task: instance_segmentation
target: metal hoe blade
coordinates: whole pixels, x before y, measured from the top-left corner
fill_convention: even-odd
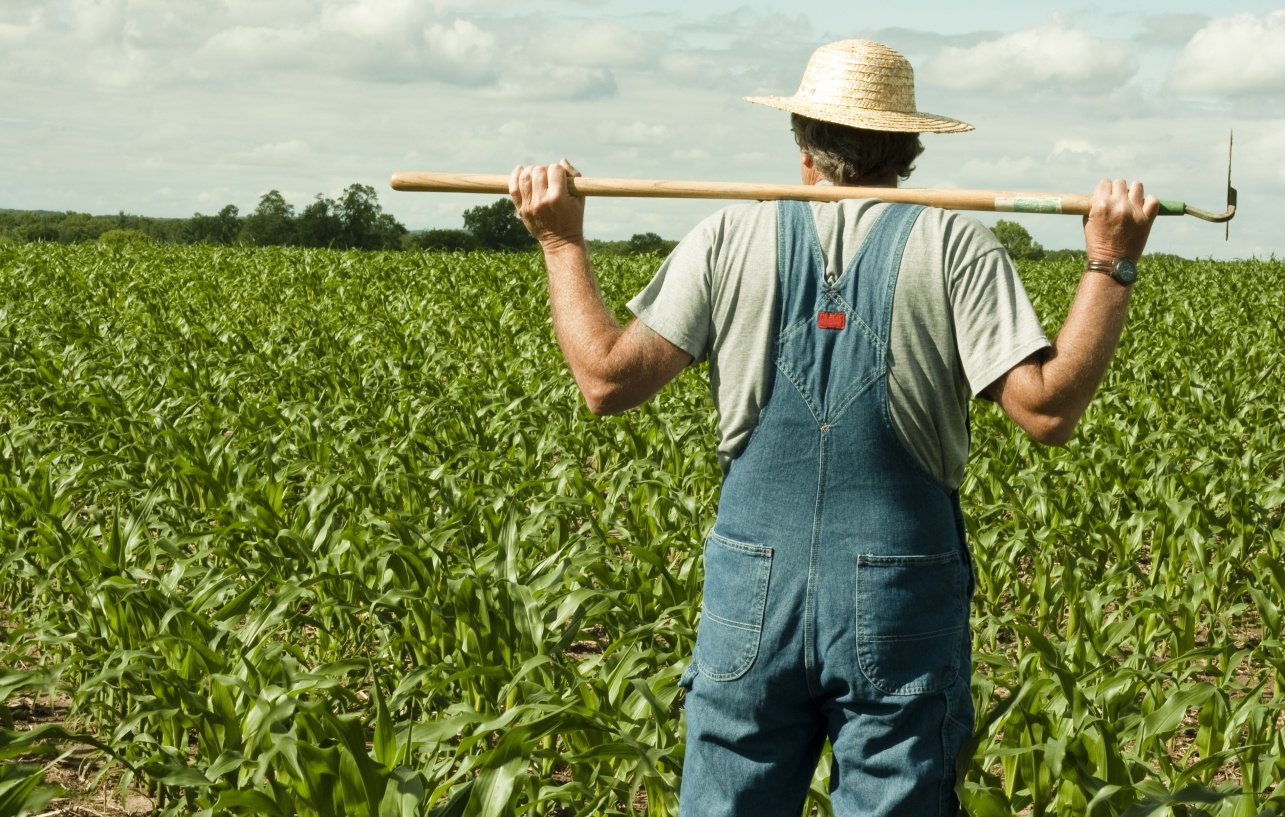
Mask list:
[[[1225,240],[1229,240],[1229,222],[1234,217],[1237,207],[1237,191],[1231,184],[1232,153],[1234,140],[1234,131],[1229,136],[1227,191],[1227,208],[1225,212],[1220,214],[1211,213],[1188,205],[1184,205],[1184,213],[1210,222],[1225,223]]]

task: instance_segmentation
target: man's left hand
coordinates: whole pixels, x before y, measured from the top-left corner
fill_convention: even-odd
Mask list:
[[[565,246],[583,244],[584,198],[569,193],[566,178],[582,176],[564,157],[559,164],[546,166],[516,167],[509,177],[509,192],[518,214],[527,229],[540,243],[547,253]]]

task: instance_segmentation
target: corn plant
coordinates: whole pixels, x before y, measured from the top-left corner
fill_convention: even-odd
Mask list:
[[[715,419],[701,372],[687,372],[643,409],[603,421],[585,412],[549,327],[542,263],[534,254],[367,253],[273,248],[0,245],[0,667],[38,676],[72,701],[66,728],[23,738],[23,753],[82,739],[100,746],[103,776],[151,794],[160,813],[307,815],[584,815],[676,812],[684,734],[679,677],[694,644],[702,576],[699,544],[712,523],[719,476],[712,438]],[[1156,261],[1136,294],[1130,326],[1102,393],[1067,448],[1040,450],[985,405],[974,410],[974,458],[962,493],[979,577],[974,622],[978,731],[960,791],[973,814],[1244,815],[1285,812],[1281,626],[1285,453],[1273,444],[1282,426],[1281,263]],[[1049,262],[1022,269],[1043,315],[1063,315],[1078,270]],[[655,258],[596,258],[609,303],[622,304],[654,272]],[[0,799],[38,779],[31,764],[0,775]],[[824,761],[809,806],[829,814]]]

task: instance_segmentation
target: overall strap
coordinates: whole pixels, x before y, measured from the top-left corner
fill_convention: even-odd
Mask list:
[[[852,306],[856,313],[886,346],[889,337],[894,293],[905,245],[916,221],[925,208],[921,205],[901,204],[889,204],[883,210],[867,235],[860,249],[834,287]]]
[[[782,201],[778,204],[778,297],[776,367],[798,390],[819,425],[837,420],[849,403],[884,374],[894,289],[906,241],[923,206],[894,204],[884,206],[842,275],[832,284],[825,281],[825,263],[810,207],[804,202]]]
[[[778,205],[777,266],[778,286],[778,338],[788,326],[812,315],[820,292],[826,288],[824,258],[817,235],[814,219],[809,205],[803,201],[779,200]]]

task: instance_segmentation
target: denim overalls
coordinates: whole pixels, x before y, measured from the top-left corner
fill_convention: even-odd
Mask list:
[[[692,664],[684,675],[688,732],[680,802],[683,817],[798,817],[825,738],[832,744],[831,793],[835,814],[850,817],[956,817],[956,758],[971,733],[969,602],[973,584],[958,497],[927,474],[900,443],[889,412],[886,357],[895,285],[905,242],[922,207],[886,205],[850,266],[829,285],[811,210],[804,202],[778,203],[778,291],[773,389],[744,452],[732,463],[722,486],[717,521],[706,543],[703,610]]]

